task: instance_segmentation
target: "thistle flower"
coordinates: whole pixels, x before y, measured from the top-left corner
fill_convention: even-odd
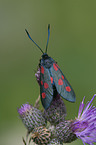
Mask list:
[[[49,145],[64,145],[60,143],[57,138],[55,138],[51,140],[50,141],[48,144]]]
[[[84,97],[82,102],[81,103],[79,108],[78,117],[74,120],[69,120],[62,122],[59,123],[56,127],[56,133],[57,137],[60,142],[68,143],[73,141],[78,138],[82,140],[84,145],[86,144],[84,143],[90,144],[88,145],[93,145],[94,142],[96,142],[96,107],[94,106],[93,106],[92,102],[94,99],[96,95],[96,93],[91,100],[92,101],[87,102],[86,106],[85,107],[84,109],[84,101],[85,97]]]
[[[47,120],[48,121],[53,125],[55,125],[59,123],[60,121],[64,121],[65,119],[66,114],[66,110],[65,105],[59,94],[55,97],[54,97],[52,102],[50,106],[47,110],[44,110],[44,116]]]
[[[34,130],[32,132],[31,137],[29,141],[30,143],[31,140],[35,142],[36,144],[41,145],[46,145],[50,140],[51,135],[50,131],[43,126],[38,127],[34,128]]]
[[[61,122],[57,125],[56,126],[56,135],[58,140],[62,143],[69,143],[77,139],[77,138],[73,131],[72,130],[71,126],[72,122],[72,120],[68,120],[66,121]]]
[[[32,131],[35,127],[41,126],[45,126],[46,125],[46,121],[43,116],[41,111],[29,104],[24,104],[21,106],[22,107],[18,109],[18,112],[21,119],[23,123],[28,130],[28,132]]]
[[[94,142],[96,142],[96,107],[94,106],[93,106],[92,102],[94,99],[96,95],[96,93],[91,100],[89,103],[88,101],[86,105],[84,109],[84,101],[85,97],[84,96],[83,100],[80,105],[79,109],[78,116],[73,122],[71,125],[72,131],[73,129],[74,135],[75,133],[77,137],[82,140],[84,145],[86,144],[84,143],[90,144],[88,145],[93,145]]]

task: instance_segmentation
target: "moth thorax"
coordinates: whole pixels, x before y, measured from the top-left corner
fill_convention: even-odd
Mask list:
[[[50,68],[52,66],[53,62],[50,58],[45,60],[44,59],[43,63],[46,68]]]

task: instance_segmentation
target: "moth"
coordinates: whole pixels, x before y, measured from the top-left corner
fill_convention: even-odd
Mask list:
[[[50,23],[48,26],[48,37],[46,47],[46,49],[44,53],[43,51],[31,37],[27,30],[25,29],[26,32],[28,36],[32,41],[39,49],[43,54],[41,57],[39,65],[40,69],[40,92],[41,100],[42,104],[45,109],[48,109],[53,99],[53,97],[54,97],[58,94],[65,99],[71,102],[75,102],[76,99],[74,91],[70,84],[63,73],[62,72],[60,68],[57,64],[55,60],[49,56],[48,57],[47,51],[49,39],[50,33]]]

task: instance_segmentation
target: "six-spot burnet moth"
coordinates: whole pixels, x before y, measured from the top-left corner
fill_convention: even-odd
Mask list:
[[[41,59],[40,60],[40,65],[39,63],[40,69],[40,91],[41,101],[44,108],[47,109],[50,105],[53,99],[53,96],[54,98],[57,94],[61,94],[59,95],[61,96],[65,99],[71,102],[75,102],[75,95],[74,91],[66,78],[60,69],[55,60],[54,60],[50,57],[48,56],[47,51],[49,39],[50,33],[50,23],[48,26],[48,37],[46,47],[45,54],[43,51],[34,41],[31,37],[26,29],[25,30],[28,36],[32,41],[40,50],[43,54]]]

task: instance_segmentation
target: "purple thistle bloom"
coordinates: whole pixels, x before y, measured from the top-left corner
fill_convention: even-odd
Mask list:
[[[27,113],[27,111],[28,113],[31,108],[32,110],[32,106],[29,104],[22,104],[21,108],[18,109],[18,112],[20,116],[21,116]]]
[[[96,95],[96,93],[91,100],[89,103],[88,101],[86,105],[84,109],[84,101],[85,97],[84,97],[82,102],[81,103],[79,108],[78,117],[73,121],[72,126],[71,126],[74,133],[74,135],[75,133],[77,137],[82,140],[84,145],[86,144],[84,143],[90,144],[88,145],[93,145],[94,142],[96,142],[96,107],[94,106],[93,106],[92,102],[94,99]]]
[[[28,130],[28,132],[32,131],[35,127],[44,126],[46,126],[46,121],[44,117],[43,116],[42,112],[36,108],[29,104],[24,104],[21,106],[22,107],[18,109],[18,112],[23,123]]]

